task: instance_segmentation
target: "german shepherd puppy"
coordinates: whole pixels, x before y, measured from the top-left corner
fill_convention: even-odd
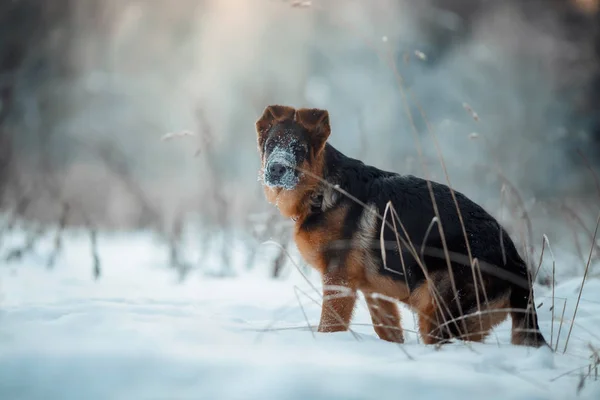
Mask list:
[[[357,291],[362,291],[367,302],[375,331],[381,339],[402,343],[404,339],[397,302],[403,302],[418,314],[419,330],[425,344],[445,343],[455,338],[471,341],[483,341],[492,328],[512,315],[512,344],[540,347],[547,344],[539,329],[529,271],[509,235],[491,215],[464,195],[442,184],[415,177],[384,171],[344,155],[327,142],[330,133],[329,112],[318,109],[299,109],[278,105],[270,105],[256,123],[258,149],[262,160],[260,174],[267,200],[278,207],[282,215],[295,221],[294,239],[303,259],[322,274],[323,298],[319,332],[347,331],[355,307]]]

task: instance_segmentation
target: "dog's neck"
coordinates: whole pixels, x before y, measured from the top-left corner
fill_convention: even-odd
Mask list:
[[[292,190],[276,189],[265,187],[265,193],[268,201],[276,205],[283,216],[291,219],[300,225],[306,218],[312,215],[323,212],[330,208],[336,203],[339,198],[339,194],[335,187],[335,183],[332,177],[328,176],[327,159],[328,153],[332,149],[328,145],[323,151],[321,158],[317,163],[317,168],[304,176],[298,187]]]
[[[268,200],[277,206],[282,216],[289,218],[300,223],[309,216],[323,211],[330,200],[328,194],[328,182],[322,182],[320,183],[312,182],[309,184],[304,183],[297,188],[292,190],[265,188],[265,192]]]

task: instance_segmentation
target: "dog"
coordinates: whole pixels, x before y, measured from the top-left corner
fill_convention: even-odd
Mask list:
[[[328,142],[331,131],[328,111],[314,108],[296,108],[280,105],[269,105],[255,124],[261,164],[259,173],[267,200],[278,207],[280,214],[294,221],[294,240],[303,259],[321,274],[323,286],[323,301],[318,332],[348,331],[359,291],[364,295],[376,334],[385,341],[404,343],[404,337],[398,305],[401,301],[418,314],[419,333],[425,344],[439,345],[456,340],[483,342],[493,328],[510,316],[512,320],[511,344],[537,347],[549,346],[539,330],[530,274],[514,243],[500,224],[481,207],[462,194],[441,183],[382,170],[342,154]]]

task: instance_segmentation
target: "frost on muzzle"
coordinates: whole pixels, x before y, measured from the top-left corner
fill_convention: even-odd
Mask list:
[[[295,188],[299,181],[299,174],[297,168],[298,164],[294,153],[291,146],[276,146],[268,156],[265,164],[264,175],[264,181],[267,186],[272,187],[277,187],[289,190]]]

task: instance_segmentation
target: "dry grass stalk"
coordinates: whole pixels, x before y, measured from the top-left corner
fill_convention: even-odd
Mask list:
[[[480,120],[479,116],[478,115],[469,104],[465,103],[463,103],[463,107],[471,116],[475,121],[479,122]]]
[[[563,354],[566,352],[573,327],[576,317],[582,293],[586,280],[590,265],[592,257],[594,247],[591,246],[589,255],[588,259],[582,280],[574,312],[569,331],[563,352]],[[600,213],[599,213],[596,224],[592,240],[595,243],[599,225],[600,225]]]
[[[180,139],[183,138],[196,136],[196,134],[190,131],[184,130],[185,131],[177,132],[171,132],[166,134],[161,137],[161,141],[168,141],[176,139]]]
[[[312,1],[306,0],[295,0],[290,3],[291,7],[296,8],[308,8],[312,6]]]

